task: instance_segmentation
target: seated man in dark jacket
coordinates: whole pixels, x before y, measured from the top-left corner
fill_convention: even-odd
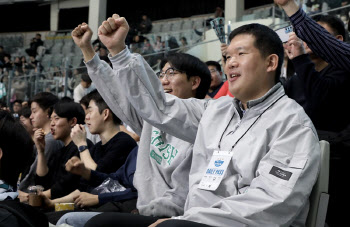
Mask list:
[[[303,51],[302,41],[293,33],[287,45],[288,50],[287,53],[292,60],[296,74],[289,79],[284,86],[288,96],[298,102],[309,116],[314,124],[316,129],[319,130],[334,132],[339,132],[346,128],[350,123],[350,111],[345,108],[341,111],[336,111],[330,106],[342,106],[349,98],[349,94],[348,89],[350,85],[350,77],[347,71],[327,62],[317,55],[305,45],[305,51]],[[346,38],[344,24],[340,19],[334,16],[326,15],[322,15],[315,18],[315,20],[336,38],[343,41]]]

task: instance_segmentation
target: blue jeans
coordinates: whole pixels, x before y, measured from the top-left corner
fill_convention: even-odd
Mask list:
[[[76,227],[83,227],[87,221],[88,221],[93,217],[101,213],[102,212],[71,212],[62,216],[58,221],[56,225],[57,226],[59,226],[61,224],[67,224]]]

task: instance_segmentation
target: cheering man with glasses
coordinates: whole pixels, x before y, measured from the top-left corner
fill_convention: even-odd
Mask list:
[[[163,217],[169,217],[183,215],[185,202],[188,191],[188,178],[191,165],[193,144],[166,133],[144,121],[139,111],[133,104],[118,81],[114,80],[116,71],[103,61],[96,55],[91,46],[91,40],[92,32],[86,23],[75,28],[72,35],[75,42],[82,50],[89,74],[96,86],[99,92],[113,112],[139,135],[141,135],[140,140],[135,174],[133,182],[138,191],[137,209],[139,213],[146,216]],[[156,78],[152,69],[147,67],[150,74],[154,75],[156,81],[151,82],[156,84],[166,93],[166,98],[170,101],[177,98],[186,99],[196,98],[203,99],[207,93],[210,83],[210,74],[207,66],[196,57],[183,53],[176,53],[166,57],[161,63],[161,71],[157,74],[159,79]],[[83,224],[80,215],[63,216],[61,220],[66,220],[66,223],[76,226]],[[101,40],[109,48],[113,47],[108,41],[114,41],[103,36]],[[119,64],[119,60],[113,54],[109,56],[112,64]],[[113,222],[115,213],[111,213],[105,220]],[[135,55],[144,65],[148,65],[140,55]],[[97,213],[91,213],[90,218],[85,214],[86,221]],[[174,112],[169,115],[177,114]],[[135,217],[144,217],[139,215]],[[128,76],[122,72],[123,75]]]
[[[201,92],[193,88],[193,84],[198,84],[200,77],[193,77],[187,76],[186,72],[182,70],[177,69],[167,62],[167,59],[162,61],[161,65],[163,69],[162,71],[157,73],[158,78],[160,79],[165,93],[171,94],[183,99],[194,97],[197,97],[195,93]],[[176,54],[167,58],[172,60],[174,62],[178,61],[180,63],[179,59],[183,57],[191,58],[193,57],[185,54]]]

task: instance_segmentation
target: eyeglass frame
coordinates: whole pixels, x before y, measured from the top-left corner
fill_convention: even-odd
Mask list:
[[[156,73],[156,74],[159,79],[163,79],[165,76],[168,81],[169,79],[172,80],[175,75],[178,74],[185,73],[185,71],[179,70],[173,67],[169,67],[165,72],[160,71]],[[172,75],[167,73],[170,69],[171,70],[173,71]],[[174,72],[177,71],[176,73]]]

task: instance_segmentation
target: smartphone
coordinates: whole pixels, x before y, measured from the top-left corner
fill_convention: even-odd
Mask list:
[[[276,30],[275,32],[277,33],[283,43],[287,42],[289,38],[289,33],[294,31],[293,30],[293,29],[292,25],[290,25],[285,27],[284,27]]]

